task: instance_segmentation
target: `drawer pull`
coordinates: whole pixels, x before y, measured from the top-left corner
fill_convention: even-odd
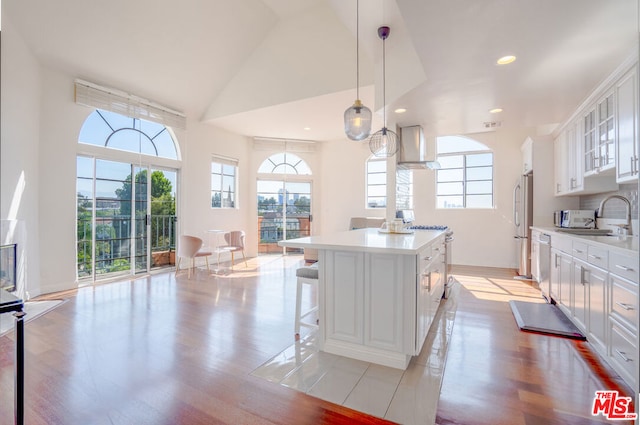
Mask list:
[[[435,247],[432,249],[439,252],[440,250],[440,248]]]
[[[625,303],[620,302],[616,302],[616,306],[617,305],[621,307],[625,310],[630,311],[634,310],[635,308],[633,305]]]
[[[591,254],[587,257],[592,258],[593,258],[597,260],[601,260],[602,258],[602,257],[592,254]]]
[[[577,249],[573,249],[573,251],[579,254],[583,254],[584,252],[584,251]]]
[[[427,261],[431,261],[433,257],[431,256],[425,256],[423,260]]]
[[[625,352],[619,351],[621,350],[616,349],[615,351],[625,362],[629,362],[633,361],[633,360],[627,357]]]
[[[616,268],[622,269],[622,270],[626,271],[630,272],[628,271],[632,271],[635,269],[622,265],[616,264]]]

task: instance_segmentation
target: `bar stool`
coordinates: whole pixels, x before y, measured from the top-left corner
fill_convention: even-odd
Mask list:
[[[312,265],[301,267],[296,270],[297,281],[296,302],[295,325],[295,338],[297,341],[300,337],[300,327],[303,326],[316,329],[318,328],[318,322],[317,320],[313,323],[306,322],[301,319],[319,310],[317,302],[308,310],[302,313],[302,300],[303,284],[309,285],[312,290],[315,289],[317,295],[318,271],[317,262]]]

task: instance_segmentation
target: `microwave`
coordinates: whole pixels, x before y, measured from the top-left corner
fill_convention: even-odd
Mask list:
[[[560,210],[558,211],[554,211],[554,223],[555,227],[570,228],[595,229],[596,225],[596,221],[595,210]]]

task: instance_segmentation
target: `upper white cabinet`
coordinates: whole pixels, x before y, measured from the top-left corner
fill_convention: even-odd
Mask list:
[[[618,183],[629,182],[638,178],[638,155],[636,142],[638,135],[638,126],[637,65],[636,65],[616,83],[615,91],[616,103],[617,140],[616,147],[616,178]]]
[[[521,147],[523,162],[523,168],[522,173],[527,174],[533,171],[533,143],[532,139],[528,138]]]
[[[638,133],[638,112],[637,53],[634,53],[609,76],[577,109],[568,120],[554,132],[555,154],[555,196],[597,193],[617,190],[620,183],[637,179],[638,173],[637,141]]]
[[[615,94],[612,88],[603,96],[598,100],[594,106],[589,107],[583,117],[583,127],[584,165],[584,175],[588,176],[614,169],[615,165],[615,138],[616,140],[615,127],[616,119],[614,105]]]
[[[584,189],[582,161],[583,156],[581,146],[579,121],[572,121],[566,125],[562,133],[554,140],[555,178],[555,194],[558,195],[581,193]]]

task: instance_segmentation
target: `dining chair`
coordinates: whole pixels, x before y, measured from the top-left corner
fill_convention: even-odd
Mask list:
[[[245,267],[248,267],[244,251],[245,241],[245,231],[230,231],[224,235],[224,237],[226,244],[223,248],[231,253],[231,267],[233,270],[234,260],[234,252],[240,251],[242,253],[243,259],[245,263]]]
[[[208,257],[212,255],[212,252],[206,249],[203,249],[203,240],[197,237],[188,235],[181,235],[177,249],[178,260],[176,266],[176,276],[179,270],[181,259],[186,257],[190,262],[188,270],[188,279],[190,279],[191,269],[195,267],[195,259],[199,257],[204,257],[208,271],[210,271]]]

